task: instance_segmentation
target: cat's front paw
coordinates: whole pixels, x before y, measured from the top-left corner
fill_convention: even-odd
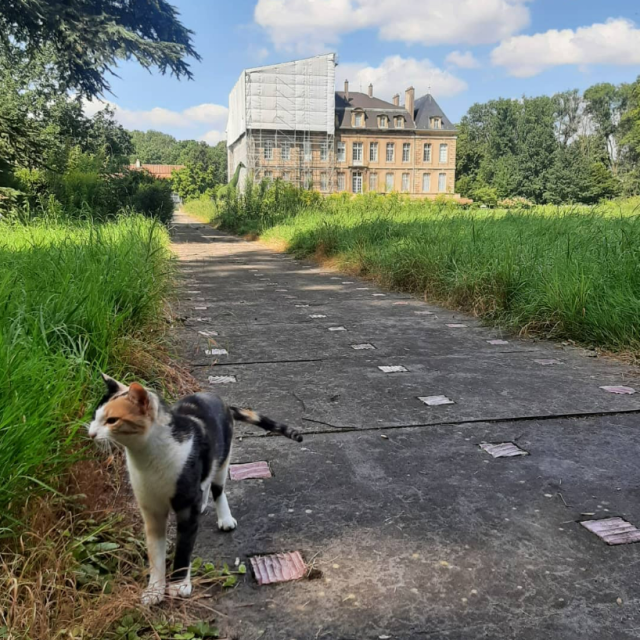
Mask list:
[[[154,584],[143,591],[141,599],[143,606],[151,606],[159,603],[164,600],[165,592],[165,585],[156,585]]]
[[[167,589],[168,593],[171,598],[187,598],[191,596],[192,590],[192,585],[190,581],[188,582],[180,582],[170,583]]]
[[[222,531],[231,531],[237,528],[237,521],[230,515],[226,517],[218,519],[218,528]]]

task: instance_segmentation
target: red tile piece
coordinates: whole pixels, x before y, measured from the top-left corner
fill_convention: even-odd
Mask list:
[[[306,575],[306,567],[299,551],[291,552],[251,557],[250,561],[256,580],[259,585],[264,585],[301,579]]]
[[[242,464],[234,464],[230,465],[230,479],[235,480],[257,479],[264,478],[271,478],[272,476],[267,462],[262,461]]]

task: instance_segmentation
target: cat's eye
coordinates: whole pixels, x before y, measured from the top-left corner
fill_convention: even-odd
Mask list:
[[[118,418],[112,417],[111,417],[107,419],[106,422],[107,425],[111,425],[115,424],[118,420]]]

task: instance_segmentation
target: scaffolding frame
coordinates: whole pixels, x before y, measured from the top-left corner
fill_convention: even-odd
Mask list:
[[[318,59],[306,59],[243,72],[244,95],[242,101],[244,134],[231,141],[229,158],[231,175],[241,160],[245,166],[247,173],[257,183],[265,179],[281,179],[297,187],[312,188],[328,193],[335,190],[335,100],[334,79],[313,73],[313,63]],[[318,102],[326,108],[322,100],[329,101],[331,122],[318,122]],[[318,57],[329,58],[330,63],[335,67],[335,55]],[[259,74],[264,68],[268,72],[267,79]],[[264,97],[263,92],[268,85],[268,95]],[[311,122],[313,112],[316,120]]]

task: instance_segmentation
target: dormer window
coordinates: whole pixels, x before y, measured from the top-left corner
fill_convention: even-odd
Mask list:
[[[402,117],[396,117],[395,120],[395,128],[402,129],[400,128],[404,128],[404,118]]]
[[[430,124],[432,129],[441,129],[442,127],[442,119],[438,117],[432,117],[430,120]]]
[[[388,117],[384,115],[378,117],[378,127],[382,129],[387,129],[388,127]]]
[[[363,111],[357,111],[353,113],[352,120],[352,126],[356,128],[360,128],[364,127],[365,123],[365,115]]]

